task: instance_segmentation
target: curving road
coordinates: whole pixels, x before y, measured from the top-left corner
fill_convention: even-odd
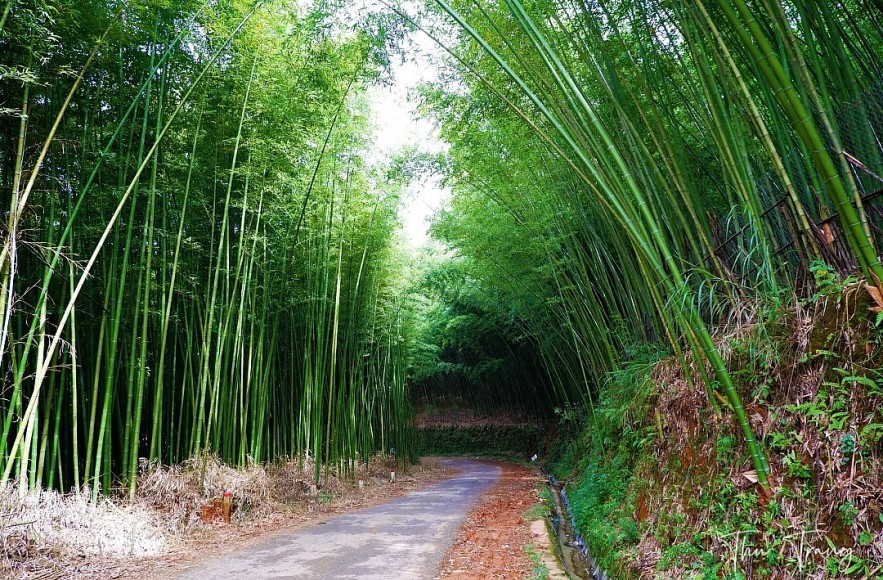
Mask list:
[[[501,470],[493,465],[462,459],[445,459],[442,464],[462,470],[457,476],[428,488],[365,510],[335,517],[321,524],[279,536],[241,552],[235,552],[217,561],[188,569],[178,578],[197,580],[208,580],[217,578],[258,580],[290,578],[317,579],[375,579],[422,580],[432,578],[462,522],[481,494],[496,482]]]

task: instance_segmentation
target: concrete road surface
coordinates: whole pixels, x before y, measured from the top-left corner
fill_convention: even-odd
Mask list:
[[[453,478],[425,489],[369,509],[335,517],[321,524],[275,537],[267,542],[188,569],[178,578],[197,580],[228,579],[346,579],[423,580],[432,578],[461,524],[481,493],[494,484],[501,472],[496,466],[463,459],[445,459],[442,464],[462,469],[461,473]]]

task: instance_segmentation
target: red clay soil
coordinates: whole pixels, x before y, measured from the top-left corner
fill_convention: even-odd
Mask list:
[[[534,565],[524,551],[524,547],[533,541],[529,522],[524,521],[523,514],[539,503],[536,491],[540,477],[535,469],[508,463],[493,462],[503,470],[500,479],[492,488],[482,495],[462,526],[454,543],[442,561],[438,575],[442,579],[452,578],[463,579],[509,579],[530,577],[534,570]]]

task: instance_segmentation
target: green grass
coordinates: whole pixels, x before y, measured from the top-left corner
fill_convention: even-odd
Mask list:
[[[526,511],[522,516],[525,522],[531,522],[540,519],[547,520],[550,514],[550,507],[552,502],[551,493],[547,485],[541,484],[537,489],[537,493],[539,502]]]
[[[531,544],[526,544],[523,549],[525,553],[531,561],[534,566],[531,576],[529,576],[530,580],[546,580],[549,576],[550,572],[543,560],[542,554],[538,552],[536,547]]]

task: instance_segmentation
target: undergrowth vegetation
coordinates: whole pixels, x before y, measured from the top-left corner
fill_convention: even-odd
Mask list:
[[[796,578],[873,577],[883,566],[883,377],[877,370],[883,356],[883,337],[856,286],[839,284],[807,301],[790,305],[771,299],[720,333],[717,340],[731,365],[742,370],[735,375],[752,424],[768,451],[771,470],[769,490],[760,489],[747,452],[730,417],[709,411],[706,390],[697,387],[699,370],[691,361],[688,376],[675,359],[659,351],[643,359],[637,356],[609,378],[595,407],[576,425],[562,412],[562,428],[575,436],[563,438],[553,469],[566,480],[575,520],[590,549],[614,577]]]
[[[450,426],[422,427],[417,430],[417,446],[423,456],[443,455],[447,456],[468,455],[487,457],[499,457],[524,461],[540,451],[543,435],[541,427],[533,425],[451,425]]]

